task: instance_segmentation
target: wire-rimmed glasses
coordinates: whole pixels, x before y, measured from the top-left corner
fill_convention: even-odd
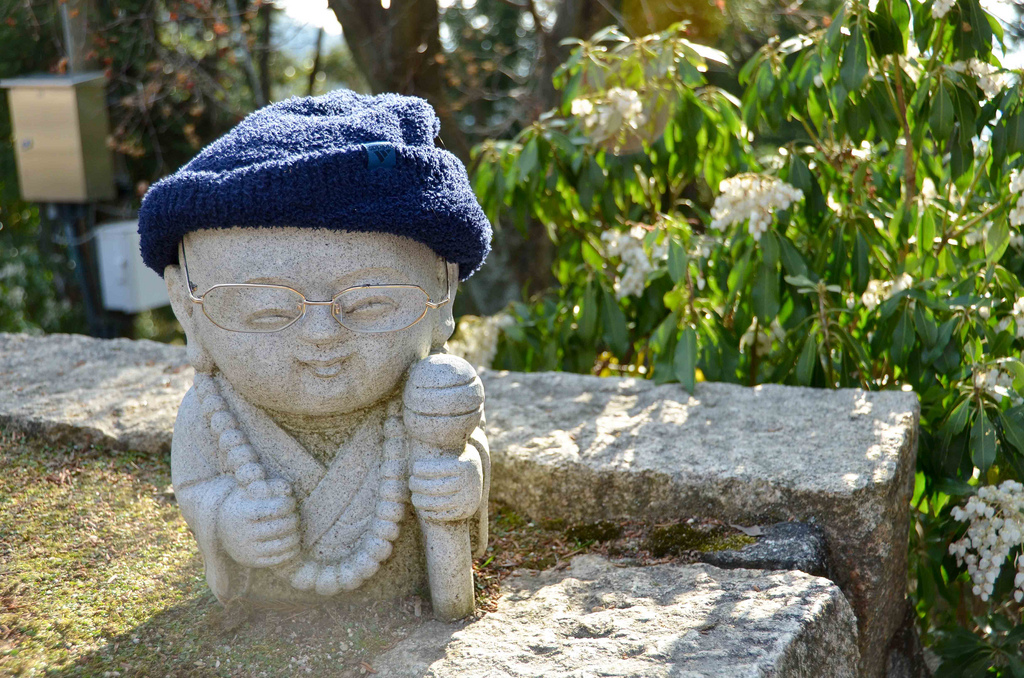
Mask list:
[[[416,284],[368,284],[349,287],[340,291],[329,301],[309,301],[297,290],[283,285],[254,283],[229,283],[212,285],[203,295],[195,296],[197,288],[190,279],[183,242],[181,252],[189,298],[195,304],[201,305],[206,316],[215,326],[228,331],[250,333],[269,333],[283,330],[304,318],[307,306],[330,306],[331,314],[339,324],[354,332],[367,333],[383,333],[405,330],[424,318],[428,310],[442,307],[451,301],[447,262],[445,266],[445,298],[438,302],[432,302],[427,291]]]

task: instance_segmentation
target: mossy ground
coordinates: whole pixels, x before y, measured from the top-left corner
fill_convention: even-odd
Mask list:
[[[417,618],[430,612],[417,598],[351,610],[342,604],[305,610],[224,610],[208,591],[196,545],[171,497],[164,491],[170,484],[168,460],[131,453],[49,448],[0,430],[0,675],[29,676],[330,676],[361,675],[373,670],[368,660],[403,636]]]
[[[430,617],[429,603],[417,597],[373,605],[329,604],[310,609],[252,610],[240,607],[225,609],[209,594],[196,545],[170,493],[169,459],[128,452],[52,447],[0,429],[0,676],[359,676],[373,673],[373,658],[405,636],[423,618]],[[553,523],[534,524],[501,507],[493,507],[489,554],[476,566],[480,610],[496,610],[499,582],[516,569],[565,568],[572,555],[592,550],[637,564],[692,559],[693,542],[657,555],[651,552],[651,537],[668,526],[646,526],[629,522],[576,526]],[[692,540],[694,531],[712,536],[727,548],[742,543],[716,525],[687,526],[687,538]]]

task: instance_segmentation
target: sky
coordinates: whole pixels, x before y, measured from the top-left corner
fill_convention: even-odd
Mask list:
[[[341,27],[332,11],[328,9],[327,0],[276,0],[274,4],[282,9],[292,19],[297,23],[308,25],[318,28],[322,27],[327,35],[336,36],[340,35],[342,31]],[[368,2],[375,0],[363,0]]]

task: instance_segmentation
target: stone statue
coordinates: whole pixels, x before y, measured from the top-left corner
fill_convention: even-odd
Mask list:
[[[486,548],[489,457],[482,424],[484,395],[480,380],[467,362],[445,353],[457,283],[478,268],[489,247],[490,227],[471,193],[462,163],[432,143],[438,127],[433,112],[423,100],[391,95],[368,97],[341,91],[323,97],[289,100],[260,110],[148,193],[139,216],[144,260],[164,275],[173,309],[184,330],[196,378],[179,409],[172,445],[172,479],[180,508],[199,545],[209,585],[219,600],[312,601],[348,592],[354,596],[403,596],[429,585],[436,617],[457,620],[473,612],[472,541],[480,554]],[[259,196],[254,190],[276,187],[286,194]],[[339,150],[325,159],[324,146]]]

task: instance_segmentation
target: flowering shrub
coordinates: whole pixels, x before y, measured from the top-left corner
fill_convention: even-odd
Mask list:
[[[454,337],[447,342],[447,348],[450,353],[466,360],[476,367],[491,367],[497,351],[498,339],[501,330],[512,322],[511,318],[504,314],[498,314],[493,316],[483,317],[464,315],[460,317],[457,330]]]
[[[708,70],[725,67],[725,55],[687,41],[681,27],[633,40],[610,28],[577,46],[555,77],[564,102],[510,142],[489,142],[476,149],[475,186],[487,212],[506,227],[538,220],[557,248],[555,289],[509,308],[516,323],[501,330],[495,367],[634,375],[693,388],[696,380],[915,390],[922,406],[909,585],[924,638],[944,659],[941,675],[1023,675],[1020,583],[1007,563],[1021,563],[1020,481],[1024,479],[1024,367],[1019,358],[1024,342],[1024,235],[1024,181],[1016,171],[1024,162],[1024,100],[1019,76],[1002,68],[995,50],[1002,42],[1000,25],[974,0],[880,0],[873,6],[853,0],[813,34],[769,44],[741,69],[739,97],[714,85]]]
[[[1024,485],[1017,481],[1007,480],[998,487],[986,486],[980,487],[977,495],[971,497],[963,508],[954,507],[950,513],[955,520],[969,522],[966,536],[950,545],[949,552],[956,557],[958,564],[966,563],[968,572],[974,584],[971,592],[986,602],[991,597],[1002,567],[1011,552],[1019,547],[1024,536]],[[1015,557],[1016,571],[1013,596],[1017,603],[1024,601],[1024,557],[1018,552]]]

